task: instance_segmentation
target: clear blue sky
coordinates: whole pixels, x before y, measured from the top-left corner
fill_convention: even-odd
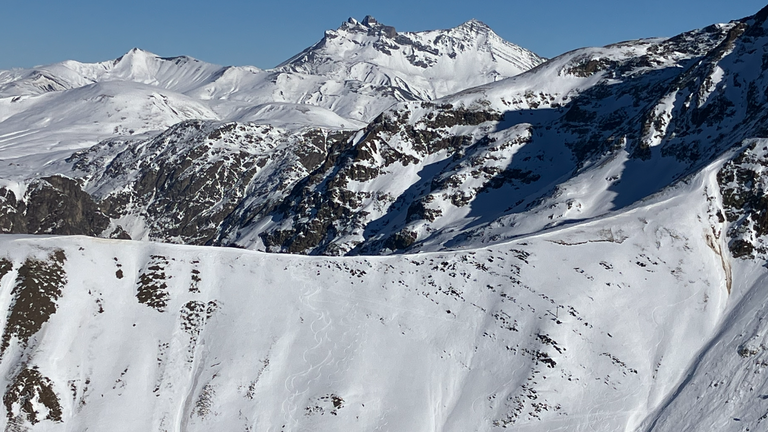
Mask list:
[[[374,16],[382,23],[394,26],[400,31],[415,31],[453,27],[472,18],[480,19],[504,38],[548,58],[582,46],[600,46],[619,41],[644,37],[669,36],[718,22],[725,22],[753,14],[765,6],[768,0],[610,0],[503,0],[481,1],[451,0],[434,1],[396,0],[365,2],[345,0],[311,1],[272,0],[268,1],[202,0],[171,1],[165,0],[48,0],[24,1],[6,0],[0,9],[3,18],[0,24],[0,69],[27,67],[70,59],[92,62],[116,58],[135,46],[163,56],[187,55],[221,65],[252,65],[264,68],[272,67],[321,39],[325,29],[336,28],[348,17]]]

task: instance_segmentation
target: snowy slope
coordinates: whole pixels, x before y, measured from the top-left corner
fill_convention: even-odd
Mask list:
[[[755,431],[765,430],[768,417],[766,402],[768,390],[764,376],[766,364],[766,296],[765,284],[768,276],[761,262],[739,260],[734,266],[734,272],[740,275],[734,288],[736,296],[729,300],[729,307],[702,351],[696,355],[678,387],[668,395],[658,409],[642,423],[642,430],[655,431],[673,431],[684,430]]]
[[[3,324],[2,375],[5,385],[6,424],[38,430],[78,430],[108,426],[114,430],[439,430],[443,431],[540,430],[632,430],[663,403],[720,320],[727,306],[730,272],[724,264],[722,230],[704,193],[716,181],[713,172],[697,177],[685,190],[621,215],[488,248],[460,252],[360,258],[321,258],[265,254],[245,251],[70,237],[43,238],[3,236],[2,304],[10,311]],[[25,306],[29,296],[42,296],[31,309]]]
[[[88,85],[69,90],[24,98],[18,101],[3,99],[0,103],[2,137],[0,141],[4,160],[22,159],[26,164],[50,160],[63,153],[66,157],[75,150],[90,146],[109,136],[125,136],[163,130],[181,121],[193,119],[218,119],[218,115],[200,102],[176,93],[163,91],[146,84],[114,82],[110,81]],[[38,156],[30,159],[25,156]]]

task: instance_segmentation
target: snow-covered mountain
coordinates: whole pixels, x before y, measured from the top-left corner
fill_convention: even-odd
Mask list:
[[[0,233],[0,265],[0,307],[6,308],[0,358],[6,430],[181,430],[272,430],[599,431],[762,430],[767,419],[765,293],[768,216],[768,6],[754,16],[677,35],[576,50],[547,61],[502,40],[477,20],[443,32],[400,33],[371,19],[347,21],[316,44],[273,70],[217,67],[184,57],[165,59],[136,49],[117,61],[88,66],[73,62],[0,74]]]
[[[446,250],[494,243],[566,223],[600,217],[629,207],[673,185],[764,135],[768,111],[764,95],[754,89],[765,88],[761,51],[768,43],[756,29],[763,28],[759,16],[745,21],[713,26],[668,39],[650,39],[574,51],[551,60],[529,72],[502,81],[468,89],[432,102],[404,102],[383,113],[360,131],[331,133],[321,128],[301,136],[286,129],[230,123],[183,122],[160,136],[129,141],[107,141],[70,157],[65,164],[51,164],[62,173],[81,180],[82,188],[106,209],[113,220],[129,217],[132,237],[185,243],[228,245],[278,252],[340,255]],[[193,214],[206,220],[206,235],[199,236],[199,226],[180,216],[168,221],[166,202],[173,202],[173,214]],[[243,163],[254,167],[233,183],[227,175],[214,175],[207,167],[218,166],[237,173]],[[244,152],[242,158],[228,159],[217,156],[223,147]],[[178,200],[178,187],[195,200]],[[264,159],[274,148],[281,148],[281,156]],[[201,177],[193,184],[177,180]],[[177,159],[183,155],[189,162],[180,165]],[[282,146],[279,142],[312,144]]]
[[[335,31],[328,31],[322,41],[284,65],[266,71],[253,67],[222,67],[185,56],[166,58],[138,49],[133,49],[116,60],[92,64],[70,61],[28,69],[0,71],[0,144],[3,159],[34,166],[48,162],[38,157],[26,162],[25,156],[39,155],[42,151],[71,152],[115,136],[157,133],[181,121],[204,119],[278,125],[292,129],[319,127],[334,129],[358,129],[395,103],[405,100],[430,100],[476,85],[519,74],[541,63],[543,59],[500,38],[481,22],[471,21],[453,29],[400,34],[368,17],[362,25],[351,19]]]
[[[520,74],[542,63],[543,59],[527,50],[502,39],[483,23],[476,20],[471,20],[453,29],[419,32],[398,33],[394,28],[377,22],[374,18],[368,16],[361,22],[351,18],[335,31],[327,31],[324,38],[318,43],[285,62],[278,68],[303,74],[330,77],[347,87],[366,86],[371,93],[376,88],[388,89],[398,100],[431,100],[451,94],[467,88]],[[370,114],[361,118],[373,119]],[[367,106],[360,108],[372,112]]]

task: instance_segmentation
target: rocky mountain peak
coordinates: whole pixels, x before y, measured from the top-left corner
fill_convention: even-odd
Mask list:
[[[341,25],[337,31],[344,31],[352,33],[361,33],[366,34],[369,36],[385,36],[391,38],[397,37],[397,33],[394,27],[381,24],[373,17],[367,14],[361,22],[352,17],[348,18],[348,20]]]
[[[481,32],[486,33],[484,32],[492,31],[490,27],[482,21],[473,18],[469,20],[456,27],[458,29],[462,29],[466,31],[473,32]]]
[[[377,20],[373,17],[369,15],[367,15],[362,22],[363,25],[370,27],[377,26],[375,25],[379,24]]]

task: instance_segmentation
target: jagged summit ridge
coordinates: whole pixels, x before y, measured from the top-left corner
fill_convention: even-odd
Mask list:
[[[369,27],[372,27],[378,24],[378,21],[373,17],[369,15],[368,15],[363,19],[362,24]]]
[[[282,63],[279,67],[300,73],[333,77],[337,80],[370,82],[375,85],[392,87],[398,92],[397,97],[403,100],[432,100],[472,86],[519,74],[541,64],[544,59],[529,51],[503,40],[488,27],[475,19],[451,29],[416,32],[397,32],[394,27],[384,25],[368,15],[362,22],[351,17],[336,30],[328,30],[320,42]]]
[[[395,27],[384,25],[378,22],[374,17],[368,15],[361,21],[359,21],[352,17],[351,17],[338,28],[337,31],[360,32],[366,33],[370,35],[387,36],[385,37],[393,38],[397,36],[397,33]]]
[[[377,19],[370,15],[366,15],[362,21],[359,21],[353,17],[349,17],[337,30],[345,30],[349,31],[360,30],[361,28],[374,29],[380,28],[391,29],[391,30],[384,34],[391,38],[397,37],[397,33],[395,27],[382,24]],[[467,31],[480,33],[481,32],[493,31],[488,25],[477,19],[473,18],[455,27],[455,29],[463,29]]]

